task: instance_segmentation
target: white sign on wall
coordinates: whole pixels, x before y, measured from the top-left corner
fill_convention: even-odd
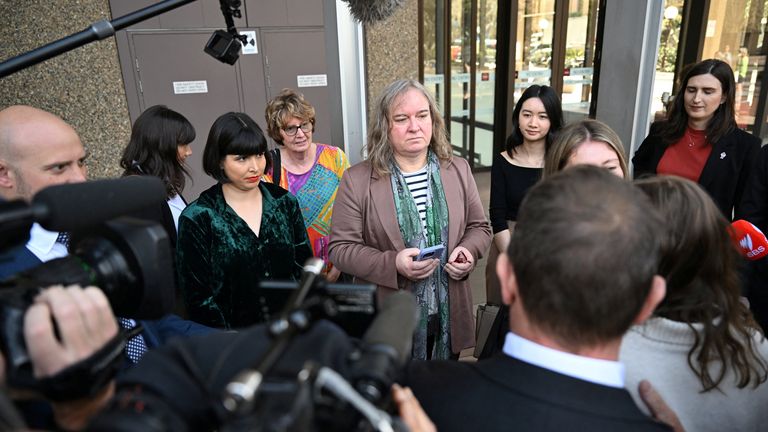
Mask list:
[[[318,74],[316,75],[297,75],[297,87],[322,87],[327,86],[327,74]]]
[[[203,80],[201,81],[173,81],[174,94],[187,94],[204,93],[208,93],[207,81]]]
[[[256,31],[240,31],[240,34],[247,36],[248,40],[243,46],[241,52],[245,55],[254,54],[258,54],[258,51],[256,39]]]
[[[714,37],[716,30],[716,20],[708,20],[705,35],[705,37],[709,38]]]

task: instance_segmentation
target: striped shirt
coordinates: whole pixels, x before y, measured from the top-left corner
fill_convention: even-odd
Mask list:
[[[403,174],[404,179],[413,198],[420,216],[422,223],[422,228],[426,233],[426,216],[427,202],[428,179],[427,166],[416,172],[407,174]]]

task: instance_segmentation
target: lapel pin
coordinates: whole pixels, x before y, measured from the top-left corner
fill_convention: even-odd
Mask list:
[[[724,152],[723,151],[720,155],[720,158],[721,160],[725,158],[726,157],[726,153]]]

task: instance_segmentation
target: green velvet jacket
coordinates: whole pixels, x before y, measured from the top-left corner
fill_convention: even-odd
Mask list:
[[[247,326],[265,320],[264,308],[273,309],[260,294],[259,280],[299,280],[304,262],[313,255],[297,199],[287,191],[275,185],[263,182],[259,186],[263,197],[260,235],[256,235],[225,201],[221,184],[217,184],[202,193],[199,198],[186,207],[180,216],[176,255],[179,286],[183,294],[190,319],[209,326],[228,329]]]

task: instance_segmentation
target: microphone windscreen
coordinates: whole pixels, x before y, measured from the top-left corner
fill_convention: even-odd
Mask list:
[[[117,217],[140,210],[151,205],[156,205],[166,201],[166,190],[161,180],[152,176],[129,176],[120,179],[100,180],[77,183],[72,183],[50,186],[40,191],[33,197],[32,206],[36,221],[45,228],[52,231],[72,231],[86,228]]]
[[[393,347],[397,354],[397,362],[402,365],[410,355],[413,336],[418,320],[419,313],[414,295],[408,291],[399,291],[385,297],[381,304],[380,311],[363,337],[363,343],[367,346],[383,345]]]
[[[303,272],[317,276],[321,273],[325,264],[323,260],[319,258],[315,257],[310,257],[305,263],[303,267]]]
[[[745,220],[737,220],[732,223],[730,233],[733,243],[739,251],[741,255],[750,260],[758,260],[768,255],[768,240],[764,234],[753,224]]]
[[[348,3],[349,10],[354,19],[363,24],[372,24],[386,19],[393,14],[395,10],[403,4],[405,0],[342,0]]]

